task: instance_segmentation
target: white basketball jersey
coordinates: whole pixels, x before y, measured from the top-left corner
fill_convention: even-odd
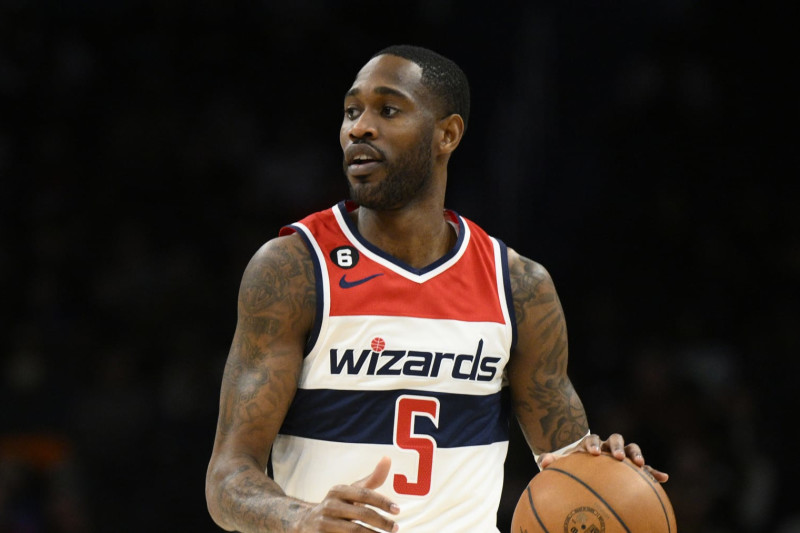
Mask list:
[[[348,213],[357,206],[346,201],[281,230],[281,234],[299,232],[311,251],[316,272],[317,315],[295,398],[271,452],[274,478],[288,494],[312,502],[321,501],[334,484],[349,484],[368,475],[384,455],[392,459],[391,471],[385,484],[377,490],[397,503],[402,511],[395,518],[404,532],[496,532],[496,518],[503,482],[503,467],[508,445],[508,404],[504,391],[504,372],[515,335],[505,246],[466,219],[446,210],[444,217],[458,229],[457,243],[447,255],[425,269],[415,269],[382,252],[361,237]]]

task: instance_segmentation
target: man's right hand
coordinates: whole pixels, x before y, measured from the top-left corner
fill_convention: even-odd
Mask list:
[[[380,531],[396,533],[399,529],[398,525],[392,520],[380,513],[376,509],[395,515],[399,513],[399,507],[393,502],[376,491],[387,479],[391,465],[391,459],[385,456],[379,462],[373,472],[364,478],[349,485],[335,485],[320,503],[312,507],[297,526],[296,533],[325,532],[362,532],[375,531],[363,526],[367,525]]]

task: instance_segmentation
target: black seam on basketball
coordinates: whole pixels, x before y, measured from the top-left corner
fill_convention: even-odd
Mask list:
[[[661,505],[665,520],[667,524],[667,528],[668,533],[671,533],[671,526],[669,516],[667,512],[666,507],[660,495],[653,485],[651,480],[647,476],[640,468],[634,465],[628,463],[622,462],[626,466],[630,468],[638,475],[644,479],[650,489],[652,490],[660,504]]]
[[[627,533],[631,533],[630,530],[622,519],[603,497],[587,484],[579,478],[567,471],[551,466],[544,471],[549,471],[558,472],[571,478],[582,485],[603,503],[607,508],[617,519]]]
[[[528,500],[532,511],[537,521],[541,527],[544,531],[544,533],[550,533],[542,521],[539,515],[533,502],[532,495],[530,487],[526,487],[526,491],[528,496]]]

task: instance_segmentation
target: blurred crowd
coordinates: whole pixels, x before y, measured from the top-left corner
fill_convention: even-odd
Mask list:
[[[789,482],[799,473],[791,454],[800,315],[800,217],[796,214],[798,157],[767,125],[798,118],[798,100],[766,47],[786,45],[771,12],[690,0],[647,4],[535,3],[464,7],[447,0],[411,2],[399,13],[353,13],[325,0],[231,6],[206,2],[34,2],[11,0],[0,6],[0,367],[0,533],[55,533],[217,531],[205,510],[204,479],[214,433],[220,378],[234,326],[239,278],[250,256],[283,225],[336,202],[346,194],[337,140],[342,95],[369,54],[388,44],[407,42],[433,47],[459,62],[473,82],[473,117],[463,145],[451,163],[449,205],[550,270],[559,291],[570,331],[570,372],[597,434],[617,431],[641,444],[649,463],[672,475],[666,486],[682,533],[799,533],[800,519]],[[514,426],[499,526],[507,530],[516,500],[536,468]]]

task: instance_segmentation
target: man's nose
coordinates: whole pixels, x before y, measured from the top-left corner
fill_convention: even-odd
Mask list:
[[[363,112],[351,125],[349,134],[352,139],[371,138],[376,138],[378,133],[374,117],[371,117],[369,112]]]

